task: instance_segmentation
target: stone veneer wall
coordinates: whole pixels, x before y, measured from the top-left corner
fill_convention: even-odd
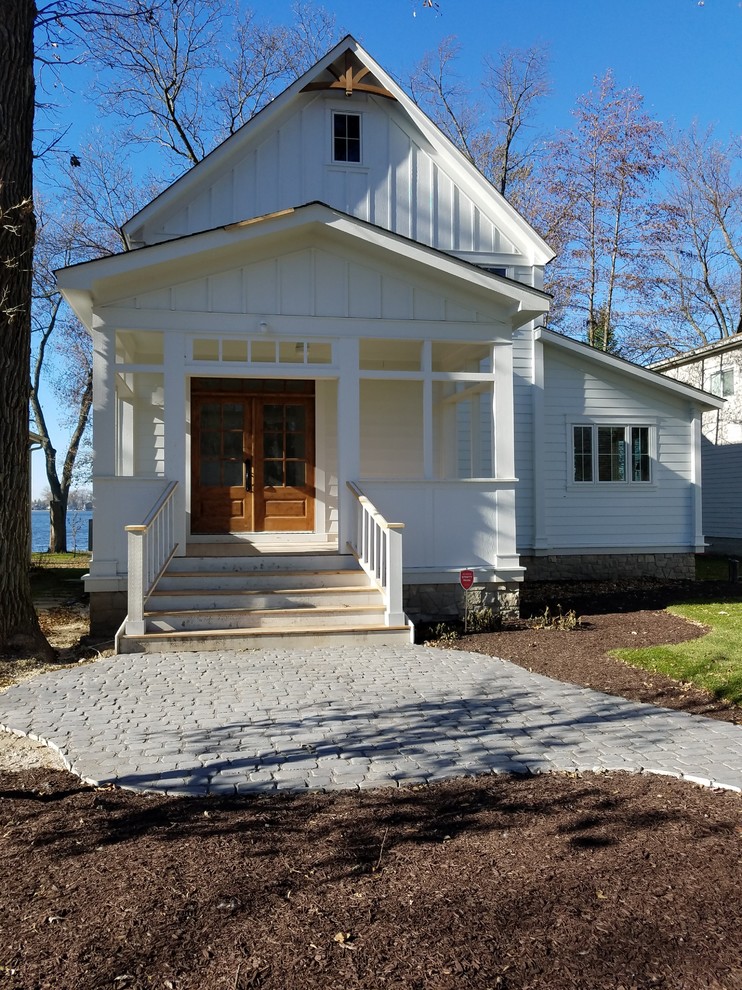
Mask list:
[[[104,592],[90,592],[90,634],[105,636],[114,635],[127,615],[128,605],[127,595],[126,591]]]
[[[450,621],[464,618],[465,591],[457,582],[448,584],[405,585],[403,606],[406,614],[415,623],[421,622]],[[469,591],[469,609],[474,610],[488,608],[505,618],[517,618],[519,613],[519,582],[474,584]]]
[[[693,580],[695,576],[695,555],[691,553],[641,553],[637,554],[598,554],[556,555],[533,557],[521,556],[520,562],[526,569],[525,581],[601,580],[620,580],[644,578],[655,578],[665,580]]]

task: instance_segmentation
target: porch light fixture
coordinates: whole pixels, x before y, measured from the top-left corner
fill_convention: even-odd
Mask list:
[[[264,320],[259,322],[258,328],[261,334],[266,334],[269,329],[268,323]]]

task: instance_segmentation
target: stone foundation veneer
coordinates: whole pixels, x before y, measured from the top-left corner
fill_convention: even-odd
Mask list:
[[[695,576],[695,554],[691,552],[679,553],[598,554],[554,555],[534,557],[521,555],[520,562],[526,568],[525,581],[553,581],[578,580],[582,581],[613,580],[627,580],[643,578],[652,578],[664,580],[693,580]]]
[[[113,636],[119,628],[127,615],[127,593],[123,591],[99,591],[90,593],[90,631],[92,635]]]
[[[404,611],[413,623],[423,622],[450,621],[464,618],[465,592],[458,582],[446,584],[404,585],[403,602]],[[489,609],[505,618],[517,618],[519,613],[519,584],[515,582],[501,583],[493,583],[474,584],[468,593],[470,610]]]

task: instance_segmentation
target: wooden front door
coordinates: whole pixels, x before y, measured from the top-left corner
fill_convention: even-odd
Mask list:
[[[300,532],[314,530],[314,397],[306,395],[279,393],[248,394],[244,393],[200,394],[194,389],[192,400],[192,533],[203,534],[257,532]]]

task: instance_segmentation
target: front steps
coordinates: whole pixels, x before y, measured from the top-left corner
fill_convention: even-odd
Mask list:
[[[210,547],[200,556],[198,545],[190,545],[189,556],[173,558],[147,601],[145,612],[146,633],[132,636],[122,631],[117,638],[118,653],[188,652],[199,651],[356,645],[362,643],[389,645],[411,641],[411,626],[385,626],[381,594],[351,556],[324,551],[319,554],[304,552],[257,553],[252,555],[220,554]]]

